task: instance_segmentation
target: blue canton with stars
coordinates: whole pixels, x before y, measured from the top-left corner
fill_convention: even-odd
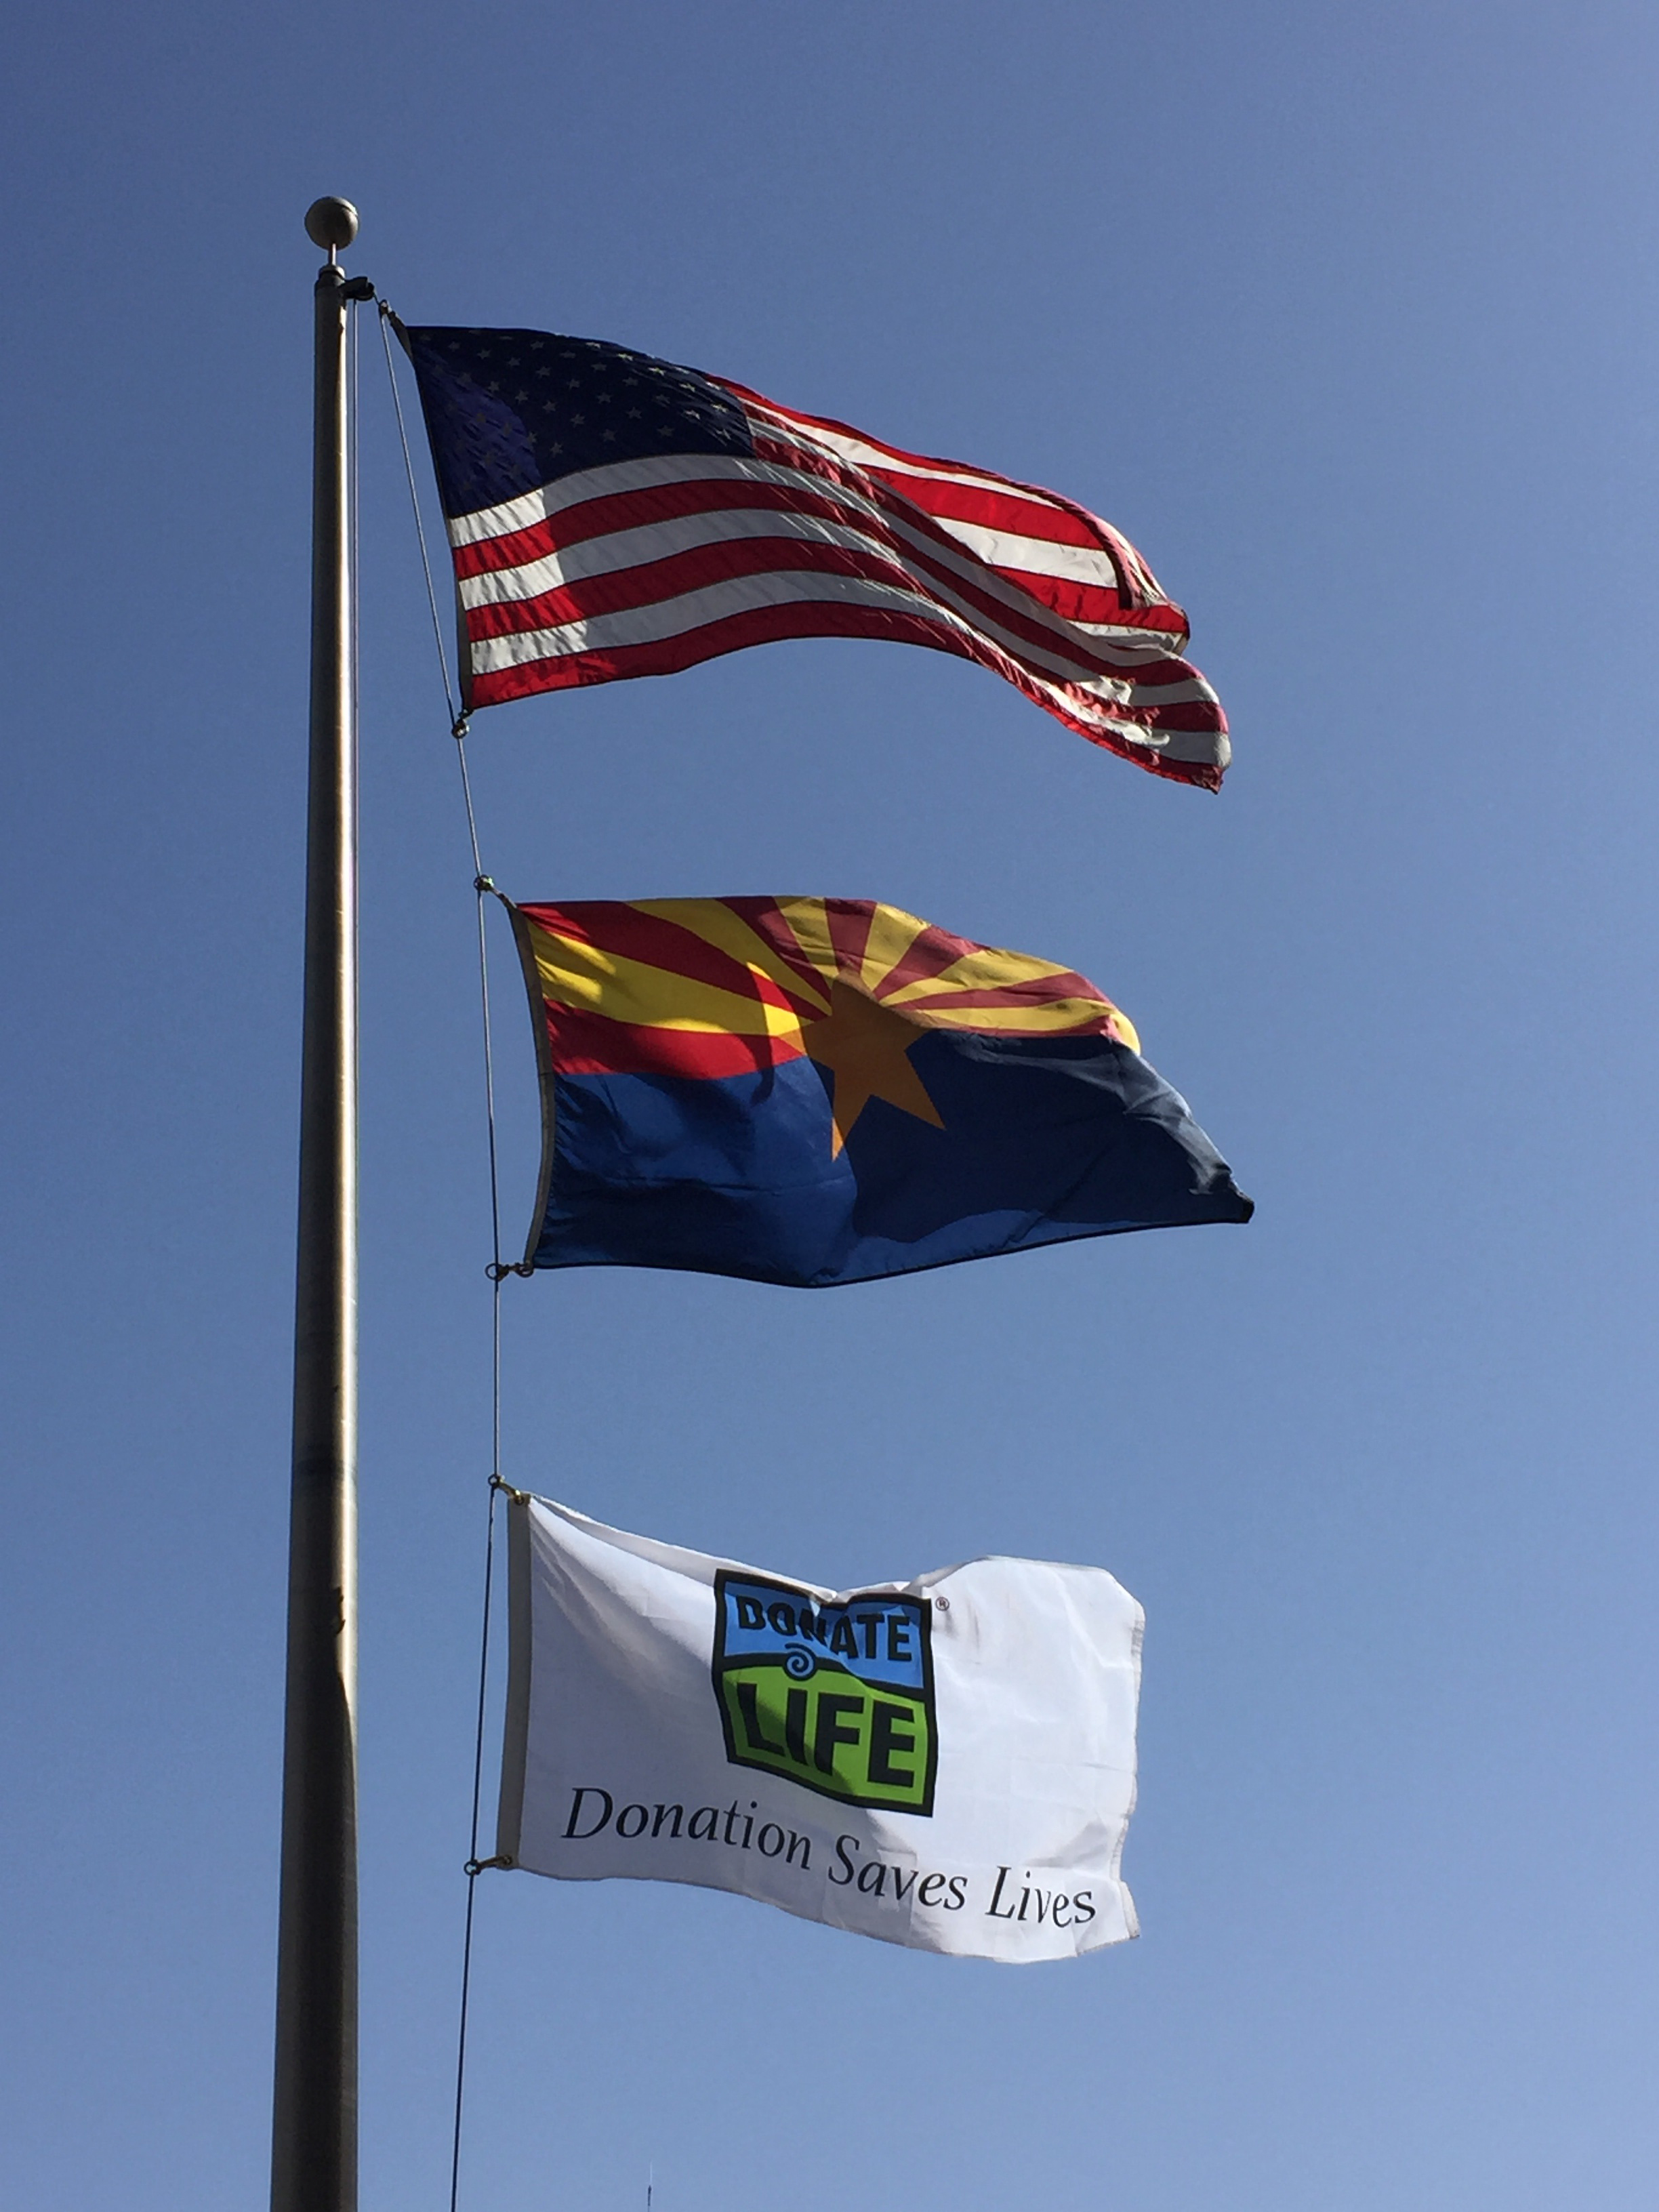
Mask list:
[[[690,453],[753,454],[753,442],[743,410],[729,394],[696,371],[605,343],[538,331],[422,326],[402,330],[419,386],[444,509],[451,518],[506,502],[572,473],[649,456]]]

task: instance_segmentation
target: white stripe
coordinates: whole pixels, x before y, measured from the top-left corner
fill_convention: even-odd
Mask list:
[[[1091,638],[1111,641],[1115,657],[1121,658],[1127,664],[1137,659],[1181,657],[1189,642],[1185,632],[1161,630],[1125,624],[1108,624],[1074,620],[1067,627]],[[1137,641],[1144,643],[1145,650],[1136,652]]]
[[[933,516],[933,521],[991,566],[1093,585],[1120,592],[1122,580],[1109,557],[1103,551],[1059,542],[1035,539],[945,516]]]

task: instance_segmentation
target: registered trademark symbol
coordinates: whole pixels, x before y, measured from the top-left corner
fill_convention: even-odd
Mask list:
[[[933,1601],[936,1609],[946,1613],[950,1608],[950,1601],[947,1596],[942,1595],[937,1595]]]

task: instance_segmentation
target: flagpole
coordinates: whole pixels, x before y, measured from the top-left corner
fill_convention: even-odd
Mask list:
[[[272,2212],[355,2212],[357,2198],[356,1533],[356,798],[347,454],[347,301],[373,290],[346,277],[337,256],[357,234],[357,215],[348,201],[325,197],[307,212],[307,234],[329,257],[316,278],[310,721],[293,1445],[272,2162]]]

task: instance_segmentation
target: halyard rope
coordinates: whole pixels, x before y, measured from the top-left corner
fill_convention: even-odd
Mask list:
[[[486,901],[495,890],[483,865],[466,750],[469,715],[459,707],[452,682],[410,446],[387,329],[390,311],[380,302],[380,330],[451,733],[454,738],[472,863],[476,910],[488,1153],[491,1248],[491,1447],[469,1847],[458,2019],[449,2212],[457,2212],[461,2149],[476,1881],[490,1861],[479,1859],[479,1832],[489,1669],[496,1498],[505,1486],[500,1471],[501,1417],[501,1285],[513,1268],[502,1263]]]

